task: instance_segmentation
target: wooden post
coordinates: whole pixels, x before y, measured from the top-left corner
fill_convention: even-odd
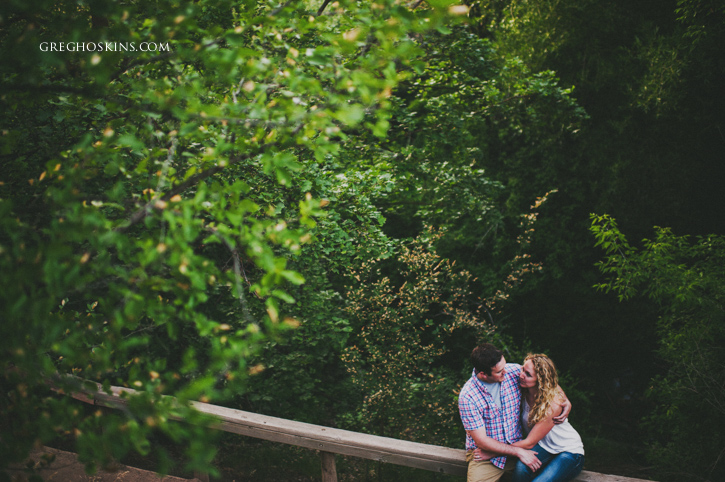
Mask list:
[[[333,453],[321,451],[320,454],[321,459],[322,475],[322,482],[337,482],[337,478],[335,460],[335,456]]]

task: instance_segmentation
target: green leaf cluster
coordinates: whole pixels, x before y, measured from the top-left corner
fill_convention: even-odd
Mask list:
[[[337,189],[337,179],[325,167],[352,130],[386,135],[390,92],[415,70],[419,50],[412,37],[451,21],[447,2],[416,10],[398,1],[352,2],[285,2],[242,0],[180,2],[168,0],[119,2],[35,0],[11,0],[0,5],[0,125],[3,172],[0,176],[0,289],[3,416],[0,469],[22,458],[33,443],[73,437],[89,470],[131,450],[144,453],[154,449],[148,438],[158,430],[187,447],[190,467],[207,467],[212,455],[188,400],[225,400],[242,391],[249,375],[261,371],[253,358],[265,342],[300,324],[289,307],[310,292],[301,287],[309,276],[322,277],[316,288],[326,284],[323,265],[340,272],[347,261],[369,252],[382,255],[391,248],[380,236],[381,214],[367,202],[357,202],[353,189]],[[108,385],[120,385],[141,390],[144,395],[130,395],[128,409],[120,416],[77,410],[63,393],[84,389],[70,375]],[[312,331],[323,330],[327,319],[313,318]],[[169,422],[172,413],[191,423],[183,426]],[[312,298],[310,307],[327,299],[323,292]],[[344,321],[331,325],[345,334]],[[168,403],[163,395],[174,395],[177,404]],[[322,246],[305,251],[315,240]]]
[[[725,411],[723,405],[725,381],[725,317],[722,310],[725,295],[722,265],[725,260],[725,238],[721,236],[675,236],[669,228],[655,228],[655,238],[643,240],[641,249],[631,246],[612,217],[592,215],[592,232],[607,256],[598,265],[607,278],[597,288],[617,292],[621,301],[637,296],[646,296],[659,304],[661,315],[658,321],[659,347],[658,353],[665,366],[662,375],[654,377],[649,394],[656,409],[647,417],[646,426],[654,437],[649,447],[649,455],[666,481],[687,478],[717,481],[725,472],[721,457],[723,443],[721,427],[725,427]],[[705,418],[713,430],[702,430],[702,422]]]
[[[384,276],[384,262],[376,260],[366,263],[353,273],[348,293],[347,311],[354,333],[342,356],[354,390],[360,394],[358,405],[349,415],[348,424],[366,432],[424,442],[454,446],[461,441],[460,427],[452,423],[457,414],[457,392],[463,377],[449,360],[457,357],[471,338],[481,340],[494,338],[494,329],[487,319],[484,305],[470,290],[472,275],[466,271],[456,270],[451,262],[437,255],[434,246],[441,233],[430,231],[403,247],[397,259],[395,277]]]

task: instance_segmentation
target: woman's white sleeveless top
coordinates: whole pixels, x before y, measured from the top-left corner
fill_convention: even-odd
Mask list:
[[[584,455],[584,447],[580,435],[567,420],[562,423],[555,425],[544,438],[537,443],[548,452],[554,454],[565,452]],[[526,401],[525,397],[522,397],[521,424],[525,435],[528,435],[530,429],[528,425],[528,417],[530,409]]]

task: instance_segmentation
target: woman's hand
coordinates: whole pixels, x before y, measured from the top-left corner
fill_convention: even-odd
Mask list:
[[[484,451],[478,448],[474,450],[474,460],[477,461],[485,461],[495,457],[497,454],[490,452]]]

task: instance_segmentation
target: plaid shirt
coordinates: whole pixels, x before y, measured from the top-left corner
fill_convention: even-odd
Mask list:
[[[511,444],[522,439],[522,435],[519,415],[521,394],[519,384],[519,377],[522,366],[517,364],[507,364],[505,377],[501,384],[501,408],[496,407],[492,397],[481,382],[476,376],[475,370],[460,392],[458,403],[460,414],[465,430],[469,431],[484,428],[487,436],[502,443]],[[506,462],[506,456],[499,456],[490,460],[497,468],[503,468]],[[473,450],[477,448],[473,439],[467,433],[466,438],[466,450]]]

